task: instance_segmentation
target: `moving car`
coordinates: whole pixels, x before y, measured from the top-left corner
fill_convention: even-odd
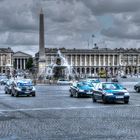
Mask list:
[[[10,79],[6,82],[6,83],[4,88],[5,94],[11,94],[12,88],[12,84],[14,80]]]
[[[70,85],[71,83],[71,81],[64,79],[58,79],[57,84],[58,85]]]
[[[70,97],[74,97],[78,98],[82,96],[92,96],[92,94],[94,87],[92,84],[85,81],[81,81],[83,82],[77,82],[73,83],[72,87],[71,85],[69,92],[70,90]]]
[[[134,90],[139,93],[140,91],[140,82],[139,82],[135,85],[134,86]]]
[[[36,95],[36,91],[34,86],[31,80],[29,79],[25,79],[21,80],[17,80],[12,83],[11,96],[15,96],[18,97],[20,95],[24,95],[29,96],[30,95],[35,96]]]
[[[95,101],[100,100],[104,102],[105,103],[109,102],[122,101],[127,104],[128,104],[129,100],[129,94],[127,90],[121,85],[117,83],[109,82],[100,82],[102,83],[98,83],[95,88],[93,92],[93,97],[92,95],[93,102],[97,102]]]

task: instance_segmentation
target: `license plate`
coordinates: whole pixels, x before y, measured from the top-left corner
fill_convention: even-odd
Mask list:
[[[116,96],[117,99],[124,98],[124,96]]]

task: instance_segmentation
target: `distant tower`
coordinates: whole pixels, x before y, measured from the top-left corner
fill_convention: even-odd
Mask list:
[[[46,63],[45,56],[45,46],[44,31],[44,16],[42,8],[39,16],[39,75],[42,74],[46,73],[45,72],[45,64]]]

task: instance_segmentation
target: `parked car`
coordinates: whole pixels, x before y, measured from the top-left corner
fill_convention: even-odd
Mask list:
[[[4,88],[5,94],[11,94],[12,86],[12,84],[14,80],[10,79],[6,82],[6,83]]]
[[[20,95],[24,95],[29,96],[30,95],[35,96],[36,95],[36,91],[34,86],[31,80],[29,79],[25,79],[21,80],[16,80],[12,83],[11,96],[16,96],[16,97]]]
[[[100,82],[102,83],[98,83],[95,88],[93,92],[93,97],[92,95],[93,102],[97,102],[95,101],[100,100],[104,102],[105,103],[109,102],[122,101],[127,104],[129,101],[129,94],[127,90],[121,85],[117,83],[109,82]]]
[[[90,83],[95,87],[97,83],[101,82],[100,81],[99,79],[89,79],[89,77],[86,81]]]
[[[70,85],[72,82],[68,80],[64,79],[58,79],[57,84],[58,85]]]
[[[126,75],[122,75],[121,78],[127,78],[127,76]]]
[[[112,77],[114,78],[111,78],[111,82],[118,82],[118,79],[116,77]]]
[[[139,93],[140,91],[140,82],[139,82],[135,85],[134,86],[134,90]]]
[[[92,96],[92,94],[94,87],[91,83],[83,81],[81,82],[77,82],[73,83],[72,87],[71,85],[69,92],[70,90],[70,97],[74,97],[78,98],[82,96]]]

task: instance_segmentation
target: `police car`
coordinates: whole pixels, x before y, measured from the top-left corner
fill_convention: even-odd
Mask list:
[[[20,95],[31,96],[29,95],[35,96],[36,94],[36,90],[33,84],[31,79],[24,79],[22,80],[15,80],[12,84],[11,92],[11,96],[15,96],[18,97]]]

